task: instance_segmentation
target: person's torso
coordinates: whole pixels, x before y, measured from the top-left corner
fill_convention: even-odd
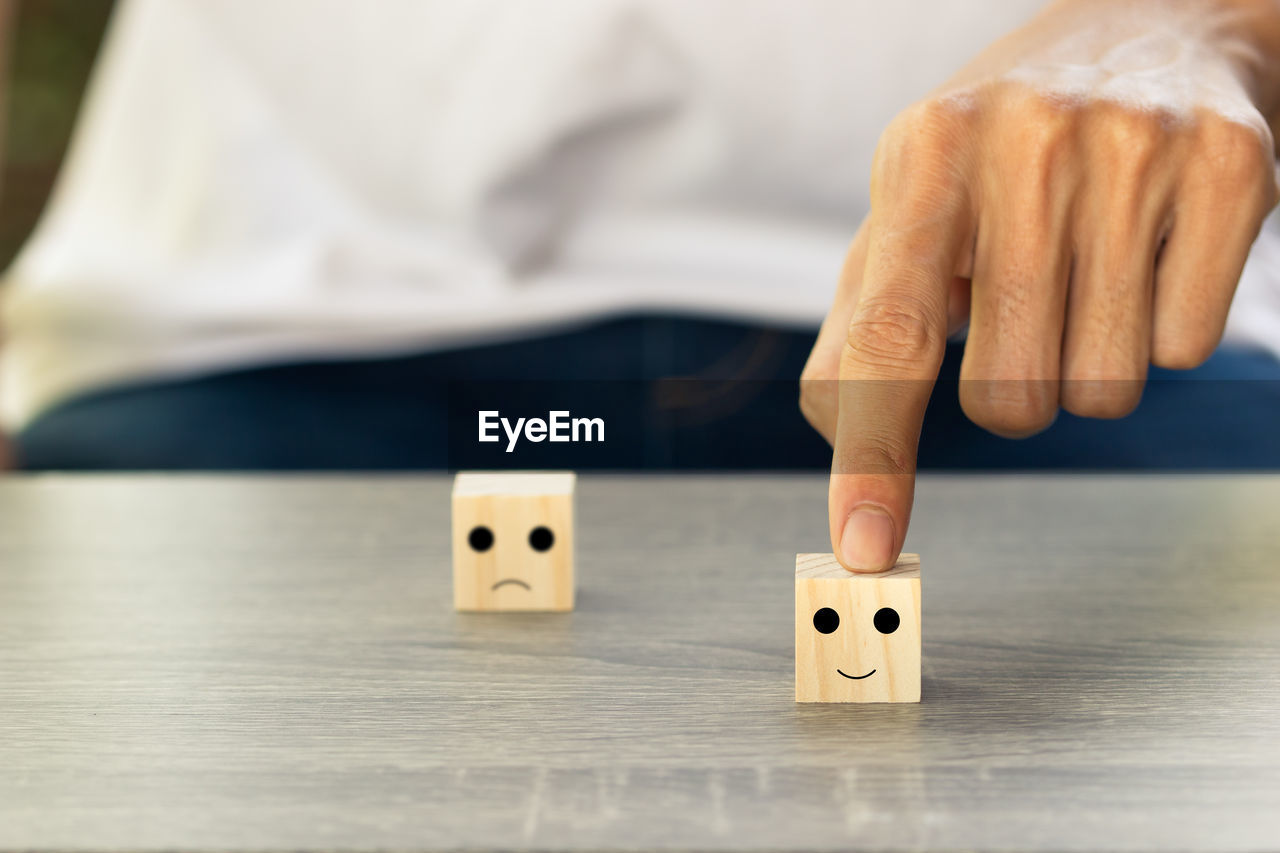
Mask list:
[[[864,0],[376,0],[129,0],[117,13],[59,187],[38,230],[8,274],[7,342],[0,388],[10,424],[66,393],[109,381],[308,355],[443,346],[633,308],[731,314],[787,322],[817,322],[829,300],[846,243],[866,208],[869,165],[879,132],[896,112],[934,87],[984,45],[1034,13],[1041,0],[974,6],[961,0],[883,3]]]

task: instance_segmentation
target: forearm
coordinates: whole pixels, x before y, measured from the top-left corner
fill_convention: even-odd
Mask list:
[[[1280,0],[1217,0],[1228,10],[1223,13],[1222,24],[1231,61],[1238,67],[1243,83],[1272,131],[1273,137],[1280,138]]]

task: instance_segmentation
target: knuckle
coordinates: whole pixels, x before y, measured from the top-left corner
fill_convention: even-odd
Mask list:
[[[884,438],[876,438],[865,442],[854,449],[851,455],[852,471],[861,474],[881,474],[898,475],[909,474],[915,470],[914,454],[901,444]]]
[[[972,108],[963,99],[943,97],[924,100],[911,106],[896,116],[885,129],[877,145],[872,164],[873,197],[888,181],[909,176],[913,182],[931,178],[942,179],[951,172],[957,149],[970,128]]]
[[[799,409],[808,424],[821,433],[825,433],[835,409],[835,389],[831,387],[831,380],[801,379],[798,400]]]
[[[1037,380],[962,380],[960,391],[961,408],[970,420],[987,431],[1006,437],[1026,437],[1042,431],[1051,425],[1056,418],[1058,406],[1057,381]]]
[[[1037,193],[1039,199],[1045,198],[1053,184],[1071,167],[1070,160],[1077,145],[1072,134],[1056,124],[1033,126],[1029,124],[1014,129],[1014,147],[1009,161],[1004,168],[1006,177],[1011,170],[1018,180],[1012,181],[1005,177],[1005,192],[1017,192],[1019,188]]]
[[[1200,331],[1157,324],[1152,340],[1151,363],[1158,367],[1175,370],[1188,370],[1196,368],[1205,363],[1216,349],[1218,339],[1215,335]]]
[[[914,365],[939,358],[943,347],[943,342],[926,306],[914,299],[897,299],[892,301],[877,299],[860,304],[850,323],[848,334],[848,347],[853,356],[865,364],[885,366]]]
[[[801,394],[812,393],[815,385],[823,381],[837,378],[837,365],[829,363],[828,359],[820,356],[815,346],[815,350],[810,356],[802,370],[800,377]]]
[[[1037,171],[1040,177],[1047,178],[1060,169],[1063,158],[1073,144],[1073,138],[1067,126],[1070,120],[1060,114],[1044,120],[1028,121],[1018,129],[1020,147],[1038,167]]]
[[[1004,120],[1016,130],[1019,139],[1039,148],[1053,148],[1060,145],[1072,136],[1078,113],[1078,106],[1048,92],[1039,91],[1023,86],[1003,86],[996,95],[1003,108]]]
[[[1100,141],[1109,157],[1117,164],[1121,174],[1145,174],[1167,149],[1174,124],[1173,118],[1159,111],[1142,110],[1114,104],[1105,103],[1095,107],[1096,117],[1091,135]]]
[[[814,403],[802,388],[798,401],[798,406],[801,413],[807,423],[815,429],[818,429],[818,418]]]
[[[900,113],[894,123],[902,130],[918,136],[933,137],[961,132],[967,128],[973,116],[974,108],[968,99],[961,97],[949,97],[944,96],[927,98],[917,102]]]
[[[1130,414],[1137,406],[1141,399],[1144,381],[1140,379],[1092,378],[1070,378],[1063,381],[1061,393],[1062,407],[1070,413],[1082,417],[1101,419],[1118,419]]]
[[[1206,173],[1212,180],[1225,183],[1234,188],[1241,188],[1253,185],[1266,187],[1268,198],[1274,192],[1275,176],[1273,140],[1270,131],[1264,124],[1214,117],[1200,121],[1198,159]]]

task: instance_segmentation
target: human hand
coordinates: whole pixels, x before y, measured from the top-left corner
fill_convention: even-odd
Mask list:
[[[970,324],[961,368],[960,403],[969,419],[1000,436],[1027,436],[1049,426],[1060,408],[1085,417],[1120,418],[1138,405],[1149,364],[1187,369],[1202,363],[1217,345],[1250,244],[1277,197],[1273,136],[1280,92],[1280,6],[1269,1],[1072,0],[1053,4],[1027,26],[995,44],[937,91],[896,118],[880,139],[873,167],[870,214],[852,242],[836,297],[802,376],[801,409],[834,448],[829,495],[830,534],[835,554],[852,571],[879,571],[892,565],[903,545],[913,499],[919,430],[950,330]]]

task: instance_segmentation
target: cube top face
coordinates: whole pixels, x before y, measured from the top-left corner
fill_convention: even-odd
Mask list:
[[[844,579],[862,577],[878,580],[898,578],[914,578],[918,580],[920,576],[920,563],[919,556],[914,554],[902,554],[894,566],[883,572],[872,574],[861,574],[851,573],[840,564],[833,554],[823,553],[797,554],[796,561],[796,579]]]
[[[466,473],[457,475],[452,498],[454,608],[465,611],[565,611],[574,608],[574,534],[573,515],[574,475],[570,473]]]
[[[831,554],[798,554],[796,560],[796,702],[919,702],[920,694],[921,621],[919,557],[905,554],[887,573],[857,574],[845,570]]]
[[[572,472],[530,471],[526,472],[460,472],[456,475],[453,488],[453,496],[517,496],[572,495],[576,484],[576,475]]]

